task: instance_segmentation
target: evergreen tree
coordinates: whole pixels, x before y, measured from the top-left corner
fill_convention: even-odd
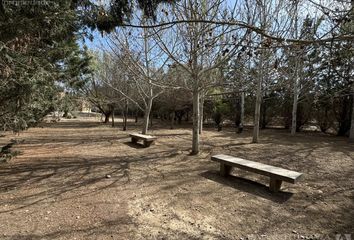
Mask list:
[[[88,65],[89,59],[85,49],[79,49],[78,40],[89,35],[89,29],[97,29],[101,31],[108,31],[128,20],[134,7],[133,1],[120,0],[111,1],[108,8],[96,5],[96,1],[84,0],[46,1],[0,1],[0,125],[0,129],[20,131],[36,123],[53,109],[62,88],[65,84],[81,83],[78,79],[83,79],[83,75],[88,74]],[[139,0],[138,4],[148,16],[154,17],[154,11],[159,3],[164,1],[143,1]]]

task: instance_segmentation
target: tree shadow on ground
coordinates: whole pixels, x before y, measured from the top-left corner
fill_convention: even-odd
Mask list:
[[[98,122],[85,122],[83,125],[82,122],[62,122],[48,123],[44,122],[39,124],[38,127],[42,127],[56,129],[68,129],[72,128],[81,129],[90,128],[94,128],[102,126],[106,126],[108,124],[97,121]]]
[[[158,134],[154,134],[154,136],[159,137],[169,137],[184,136],[190,136],[190,134],[188,133],[172,133],[164,134],[160,133]]]
[[[141,157],[128,156],[102,157],[91,157],[93,158],[77,157],[40,158],[33,162],[23,162],[12,164],[7,164],[0,168],[0,194],[13,194],[19,191],[25,191],[25,194],[12,198],[6,198],[0,201],[1,205],[9,205],[9,208],[0,212],[1,213],[10,212],[34,205],[40,204],[43,202],[60,201],[77,198],[95,193],[110,188],[115,188],[117,184],[122,185],[129,183],[130,179],[130,165],[133,163],[146,163],[168,158],[177,154],[169,151],[167,152],[159,152]],[[145,172],[141,173],[143,177],[148,175],[149,168]],[[112,177],[106,178],[107,174]],[[32,189],[29,193],[26,191]]]
[[[36,147],[43,147],[44,145],[49,149],[53,147],[55,148],[58,146],[51,146],[49,145],[65,144],[69,144],[64,146],[73,145],[78,145],[87,143],[88,144],[94,144],[108,142],[112,143],[113,142],[122,140],[128,138],[125,136],[107,136],[103,137],[101,136],[97,137],[88,135],[84,135],[82,136],[53,136],[41,137],[26,139],[20,146],[23,151],[27,148],[32,149]]]
[[[97,226],[83,227],[78,228],[73,226],[64,228],[64,229],[47,233],[42,233],[16,234],[2,238],[5,240],[23,240],[62,239],[77,239],[75,238],[84,239],[126,239],[183,239],[198,240],[202,238],[219,239],[226,239],[222,233],[214,233],[210,230],[196,229],[200,233],[197,235],[189,232],[182,228],[180,229],[172,229],[168,227],[160,225],[154,222],[147,222],[145,226],[158,231],[156,236],[152,236],[150,231],[141,232],[137,233],[136,229],[140,227],[131,216],[127,215],[115,219],[103,221]],[[177,221],[191,225],[188,220],[175,216]],[[193,228],[197,228],[195,225]]]
[[[215,142],[208,140],[210,141],[202,141],[202,145],[205,145],[212,148],[221,147],[226,148],[230,148],[240,146],[244,146],[252,144],[251,142],[243,142],[227,144],[222,143],[220,144],[215,144]]]
[[[231,187],[242,192],[246,192],[268,200],[278,203],[284,203],[288,201],[293,195],[293,193],[281,191],[277,193],[270,192],[268,186],[262,184],[254,181],[243,178],[230,175],[226,177],[221,177],[217,171],[207,171],[201,173],[200,176],[221,184]]]
[[[133,236],[132,229],[137,227],[135,223],[132,220],[130,216],[123,216],[116,219],[107,221],[103,221],[97,226],[86,227],[82,227],[78,228],[73,226],[68,226],[61,230],[51,232],[47,233],[40,233],[16,234],[6,237],[0,238],[7,240],[28,240],[57,239],[76,239],[76,237],[81,236],[87,239],[92,239],[92,237],[102,239],[108,239],[106,238],[115,239],[122,239],[119,237],[124,236],[128,238]]]

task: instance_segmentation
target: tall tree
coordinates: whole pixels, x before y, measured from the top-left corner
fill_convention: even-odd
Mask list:
[[[184,0],[172,8],[173,15],[169,16],[168,21],[185,21],[186,23],[167,29],[171,39],[164,39],[160,37],[159,30],[155,30],[157,43],[173,61],[175,64],[183,69],[188,73],[189,77],[185,79],[185,83],[181,87],[188,89],[192,93],[193,99],[193,118],[192,141],[192,149],[191,154],[198,154],[200,150],[200,109],[200,97],[202,92],[212,86],[218,85],[221,78],[212,78],[206,77],[214,72],[218,72],[222,65],[226,63],[239,49],[240,44],[243,40],[246,33],[242,32],[238,33],[233,40],[229,31],[231,30],[231,26],[210,26],[209,21],[216,21],[230,17],[224,9],[223,1],[219,0],[213,3],[203,0],[196,0],[188,1]]]
[[[149,122],[154,100],[164,91],[164,83],[165,75],[163,70],[167,65],[169,58],[164,54],[151,37],[152,31],[148,29],[129,30],[119,29],[109,39],[109,50],[112,54],[112,58],[115,62],[115,67],[123,69],[128,74],[133,86],[133,90],[131,89],[128,91],[136,93],[134,95],[128,94],[124,85],[118,86],[114,88],[119,93],[126,97],[141,110],[144,114],[142,133],[145,134],[148,132]],[[144,16],[142,21],[149,21]]]

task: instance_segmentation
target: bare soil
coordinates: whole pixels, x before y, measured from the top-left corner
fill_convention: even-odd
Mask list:
[[[27,239],[217,239],[335,239],[335,234],[354,234],[354,145],[348,143],[347,139],[319,134],[301,133],[293,137],[284,130],[262,130],[259,144],[251,144],[251,128],[240,135],[230,128],[219,132],[212,128],[206,129],[202,136],[202,150],[199,156],[190,156],[191,136],[190,125],[171,130],[161,125],[155,125],[150,133],[158,137],[156,144],[146,148],[131,144],[127,133],[140,131],[140,126],[131,122],[127,132],[121,131],[121,126],[114,128],[98,122],[96,118],[61,121],[57,123],[47,123],[17,135],[8,134],[0,140],[18,139],[13,148],[22,153],[9,162],[0,164],[0,239],[10,240]],[[228,154],[305,173],[303,180],[296,185],[284,183],[280,193],[269,193],[268,188],[268,178],[236,169],[226,178],[219,176],[218,164],[210,160],[210,155],[219,153]]]

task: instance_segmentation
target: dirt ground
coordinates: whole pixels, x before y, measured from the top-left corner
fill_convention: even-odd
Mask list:
[[[251,128],[240,135],[229,129],[219,132],[212,128],[205,129],[202,138],[202,150],[200,156],[190,156],[191,136],[190,125],[172,130],[157,124],[150,133],[159,137],[157,143],[149,148],[144,148],[131,144],[127,133],[139,131],[139,127],[131,122],[127,132],[121,131],[121,125],[113,129],[109,126],[92,119],[63,120],[57,123],[47,123],[17,135],[8,134],[0,140],[17,139],[18,143],[12,148],[22,153],[9,162],[0,164],[0,240],[29,239],[245,239],[335,239],[335,234],[354,234],[354,145],[347,143],[348,139],[311,133],[301,133],[294,137],[283,130],[261,130],[260,144],[251,144]],[[271,194],[268,190],[268,178],[235,169],[228,178],[219,177],[218,164],[210,160],[210,155],[219,153],[228,154],[305,173],[303,180],[296,184],[283,183],[282,192]]]

